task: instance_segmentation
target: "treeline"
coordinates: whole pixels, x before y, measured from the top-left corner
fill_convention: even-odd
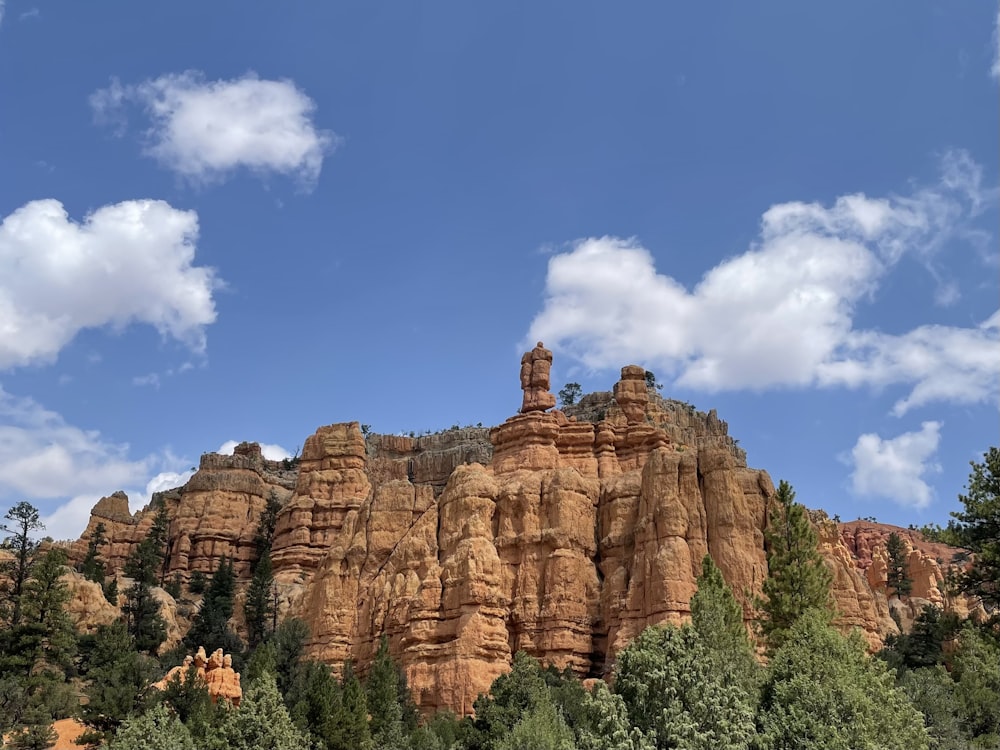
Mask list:
[[[58,548],[42,552],[31,535],[41,527],[36,510],[24,502],[8,511],[4,589],[0,604],[0,725],[11,748],[45,748],[52,742],[52,719],[77,715],[88,727],[83,743],[117,750],[257,748],[335,750],[788,750],[932,750],[1000,748],[1000,648],[997,619],[967,623],[931,605],[925,608],[908,634],[890,638],[882,652],[870,657],[860,633],[844,636],[831,626],[830,574],[818,552],[816,534],[789,484],[781,482],[771,505],[765,541],[769,572],[756,605],[760,616],[759,648],[746,632],[742,608],[709,556],[705,558],[688,625],[648,628],[617,656],[609,680],[587,688],[577,679],[518,652],[511,669],[475,702],[475,717],[460,718],[446,712],[420,717],[402,671],[392,660],[384,636],[367,674],[359,676],[350,662],[334,671],[304,655],[308,631],[300,620],[276,622],[269,558],[276,502],[262,514],[253,563],[255,595],[246,599],[251,643],[245,645],[231,629],[235,583],[231,562],[224,559],[210,579],[190,582],[203,593],[202,605],[183,644],[157,656],[163,633],[152,585],[162,581],[165,514],[131,556],[123,619],[87,636],[75,634],[66,614],[65,556]],[[1000,543],[1000,452],[991,448],[983,464],[976,464],[954,528],[977,541],[976,560],[953,584],[978,597],[994,613]],[[244,698],[239,708],[214,704],[194,671],[158,692],[150,684],[199,644],[232,652],[242,663]],[[899,594],[906,588],[905,572],[896,571],[892,587]],[[91,574],[95,559],[83,561]]]

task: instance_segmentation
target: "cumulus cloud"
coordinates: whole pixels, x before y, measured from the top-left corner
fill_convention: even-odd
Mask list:
[[[292,455],[288,450],[277,444],[272,444],[260,443],[263,458],[274,461],[290,458]],[[234,449],[239,443],[234,440],[229,440],[222,444],[216,453],[224,455],[232,455]]]
[[[851,477],[852,489],[855,494],[864,497],[877,497],[886,498],[906,507],[925,508],[931,503],[932,490],[923,477],[930,473],[940,471],[940,467],[932,461],[940,441],[941,422],[929,421],[923,423],[919,431],[907,432],[890,439],[884,439],[875,433],[861,434],[852,450],[850,460],[853,466]]]
[[[98,120],[114,124],[120,133],[125,131],[128,105],[139,106],[150,121],[145,136],[145,153],[182,177],[198,182],[219,181],[241,167],[257,173],[276,173],[294,177],[303,187],[310,188],[319,177],[324,157],[335,149],[340,139],[331,131],[318,129],[314,123],[315,103],[290,80],[261,80],[252,72],[239,79],[208,81],[201,72],[189,71],[148,80],[136,85],[123,85],[117,80],[91,95],[90,103]]]
[[[906,253],[928,260],[957,230],[962,219],[977,210],[983,198],[979,168],[963,151],[946,154],[940,183],[905,197],[872,198],[859,194],[840,197],[832,206],[795,202],[773,206],[764,213],[758,242],[744,254],[728,259],[708,271],[692,290],[656,270],[653,255],[636,240],[607,237],[584,239],[549,260],[544,307],[531,324],[527,341],[542,340],[597,370],[636,361],[653,366],[681,385],[710,391],[780,387],[908,385],[912,390],[893,409],[898,414],[934,400],[979,402],[995,394],[1000,370],[1000,316],[973,328],[925,326],[898,336],[854,327],[855,306],[874,295],[884,274]]]
[[[51,199],[29,202],[6,217],[0,225],[0,369],[52,361],[81,329],[109,326],[120,329],[131,323],[146,323],[200,353],[205,349],[205,327],[215,321],[216,313],[212,293],[220,285],[212,268],[194,266],[198,224],[196,212],[179,210],[162,201],[138,200],[101,207],[78,222],[71,219],[60,202]]]
[[[30,398],[16,397],[0,388],[0,500],[16,501],[24,498],[41,506],[46,501],[62,501],[61,506],[49,513],[43,513],[47,533],[57,538],[76,537],[85,526],[91,507],[102,496],[119,489],[129,492],[135,509],[148,502],[149,496],[171,482],[183,483],[185,475],[177,472],[184,462],[168,453],[136,459],[129,458],[129,445],[109,442],[98,433],[69,424],[58,414],[47,409]]]

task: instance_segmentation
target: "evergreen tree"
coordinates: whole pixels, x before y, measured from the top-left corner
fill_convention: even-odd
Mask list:
[[[260,679],[256,680],[246,689],[239,709],[227,712],[214,742],[206,742],[206,747],[230,750],[301,750],[308,747],[308,738],[295,727],[278,691],[273,675],[265,673]]]
[[[10,735],[3,747],[8,747],[14,750],[46,750],[54,745],[58,736],[53,728],[51,719],[45,718],[39,718],[38,720],[24,726]]]
[[[180,572],[175,572],[171,579],[164,585],[164,589],[167,594],[176,601],[180,599],[182,591],[182,581]]]
[[[584,712],[592,718],[587,728],[581,728],[576,731],[576,739],[579,750],[655,750],[654,740],[632,726],[628,715],[628,711],[621,696],[612,693],[603,681],[598,681],[590,692],[585,695],[583,702]]]
[[[135,546],[126,561],[124,568],[125,575],[150,586],[158,585],[162,581],[166,560],[166,551],[169,522],[166,505],[161,501],[157,508],[152,525],[143,540]]]
[[[952,675],[956,681],[955,695],[959,706],[959,713],[965,730],[974,748],[1000,748],[1000,649],[974,627],[967,625],[963,630],[959,640],[959,648],[954,659]]]
[[[973,553],[972,564],[956,579],[959,590],[982,601],[988,611],[997,612],[1000,607],[1000,449],[992,446],[984,455],[982,463],[971,462],[972,469],[968,482],[966,495],[960,495],[959,499],[964,506],[964,511],[952,513],[955,523],[948,523],[956,538],[954,542]]]
[[[702,561],[702,573],[697,582],[697,590],[691,601],[692,625],[717,671],[730,677],[748,691],[754,691],[758,682],[759,669],[754,654],[754,649],[744,623],[743,610],[711,557],[707,554]]]
[[[537,704],[517,722],[513,729],[496,744],[497,750],[577,750],[573,733],[557,710],[550,698]]]
[[[281,509],[281,504],[277,497],[276,493],[271,491],[259,518],[253,541],[254,552],[251,561],[251,573],[253,573],[259,561],[263,559],[265,555],[270,553],[278,515]]]
[[[955,637],[959,628],[958,617],[952,613],[945,613],[938,607],[932,604],[927,604],[922,609],[909,633],[897,635],[891,635],[887,638],[885,647],[878,655],[899,672],[905,669],[911,670],[943,664],[944,660],[944,644]]]
[[[963,730],[954,681],[943,666],[936,666],[904,671],[898,681],[898,687],[906,695],[910,702],[924,717],[924,724],[929,736],[932,750],[969,750],[969,738]]]
[[[332,748],[334,740],[334,718],[342,709],[342,702],[340,685],[326,664],[310,660],[299,665],[295,672],[291,688],[284,699],[293,721],[299,729],[311,739],[311,746],[321,748]]]
[[[887,541],[886,549],[888,558],[887,567],[887,586],[898,596],[908,596],[912,589],[912,579],[908,576],[907,561],[907,549],[898,533],[892,532]]]
[[[88,542],[87,552],[80,566],[79,571],[86,579],[104,586],[106,574],[106,566],[99,556],[99,548],[107,543],[106,532],[106,525],[100,521],[95,527]]]
[[[85,742],[93,744],[109,739],[126,719],[142,712],[149,704],[149,687],[155,675],[156,666],[154,661],[139,653],[124,623],[118,622],[99,628],[93,639],[93,643],[84,660],[88,682],[85,692],[87,700],[81,707],[81,719],[88,727]]]
[[[817,549],[818,538],[803,506],[794,502],[795,494],[790,484],[782,480],[771,502],[765,541],[768,570],[768,576],[763,585],[764,599],[756,601],[763,613],[762,630],[767,639],[769,651],[773,651],[780,647],[792,626],[806,612],[815,609],[830,617],[830,587],[832,576]]]
[[[328,747],[332,750],[381,750],[373,745],[367,719],[368,713],[364,689],[354,672],[352,664],[348,661],[344,666],[341,682],[341,709],[333,715],[328,730]]]
[[[273,570],[269,551],[265,550],[263,555],[254,568],[253,576],[247,590],[244,606],[244,613],[248,636],[248,647],[254,649],[267,637],[273,621],[274,609],[272,598],[272,589],[274,585]]]
[[[223,557],[213,576],[189,631],[184,639],[184,643],[192,650],[202,645],[208,653],[220,648],[229,653],[239,653],[244,647],[239,637],[228,626],[234,610],[235,584],[235,574],[231,560]]]
[[[177,717],[187,728],[197,744],[211,734],[218,714],[229,709],[221,704],[217,709],[212,703],[205,681],[192,664],[183,676],[176,674],[167,683],[161,695],[161,704],[168,706]]]
[[[551,700],[541,667],[536,660],[523,652],[516,652],[510,672],[497,678],[492,684],[488,695],[479,695],[474,704],[475,717],[467,741],[468,750],[490,750],[509,734],[521,719],[537,708],[540,704]]]
[[[198,595],[204,593],[207,583],[206,578],[203,572],[197,570],[192,572],[188,583],[188,589],[191,594]]]
[[[29,578],[24,587],[24,599],[22,623],[21,627],[29,626],[38,632],[38,649],[34,655],[32,672],[36,674],[43,671],[48,671],[61,681],[65,672],[71,668],[76,649],[76,631],[64,608],[70,597],[70,592],[62,577],[66,570],[67,555],[61,548],[52,548],[43,555],[33,567]]]
[[[44,528],[37,509],[29,503],[22,501],[10,508],[4,517],[7,523],[0,524],[0,529],[10,535],[3,540],[0,547],[11,554],[13,559],[6,561],[0,561],[0,582],[4,582],[3,597],[0,601],[0,619],[10,626],[16,626],[20,623],[22,611],[22,600],[24,585],[28,578],[39,544],[33,537],[33,533]]]
[[[195,750],[196,745],[189,730],[179,718],[171,713],[161,704],[141,715],[125,721],[115,736],[108,745],[108,750]]]
[[[619,654],[615,672],[615,690],[623,699],[633,726],[653,738],[658,749],[683,747],[689,750],[746,750],[754,736],[754,697],[738,683],[717,671],[697,632],[690,626],[679,627],[649,627]]]
[[[398,750],[402,747],[404,736],[402,718],[402,708],[399,701],[398,688],[398,670],[389,653],[387,636],[383,635],[365,685],[366,702],[370,717],[369,729],[375,746],[381,750]]]
[[[926,750],[930,742],[920,715],[894,683],[893,676],[879,659],[868,658],[861,636],[844,637],[831,627],[824,613],[814,608],[805,612],[794,624],[770,662],[758,719],[760,750],[844,750],[852,748],[877,748],[881,750]]]
[[[160,604],[153,594],[149,585],[141,579],[136,579],[126,592],[126,600],[122,607],[123,615],[127,630],[133,641],[134,646],[137,650],[145,653],[154,654],[166,638],[166,625],[160,613]]]

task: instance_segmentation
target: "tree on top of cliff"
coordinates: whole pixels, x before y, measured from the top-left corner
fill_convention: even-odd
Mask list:
[[[892,588],[896,596],[908,596],[912,589],[912,578],[909,577],[907,567],[907,551],[902,539],[897,532],[892,532],[887,539],[886,549],[888,558],[887,565],[887,585]]]
[[[709,554],[703,558],[702,573],[697,580],[697,590],[691,601],[692,626],[697,632],[706,649],[709,658],[720,673],[728,676],[748,690],[752,690],[758,682],[759,669],[754,654],[754,650],[744,623],[743,610]]]
[[[5,578],[10,579],[2,592],[4,596],[0,603],[0,617],[9,624],[16,626],[21,620],[23,587],[28,578],[39,544],[32,536],[33,532],[43,529],[44,525],[40,519],[38,510],[29,503],[22,501],[10,508],[4,517],[8,523],[0,524],[0,529],[10,534],[2,543],[2,548],[12,554],[13,560],[0,562],[0,579]]]
[[[566,384],[558,393],[560,404],[562,407],[574,405],[579,399],[582,393],[582,389],[579,383],[572,382]]]
[[[951,513],[957,523],[948,525],[956,531],[958,544],[975,554],[971,566],[958,576],[957,585],[962,592],[978,598],[993,613],[1000,611],[1000,449],[992,447],[985,453],[983,463],[971,462],[972,470],[968,479],[967,494],[958,496],[965,510]]]
[[[831,574],[817,548],[818,538],[803,505],[794,502],[795,494],[789,482],[782,480],[771,501],[765,538],[768,576],[763,585],[764,598],[756,601],[764,616],[761,626],[771,652],[781,646],[795,622],[809,610],[819,610],[828,620],[832,618],[830,596]]]

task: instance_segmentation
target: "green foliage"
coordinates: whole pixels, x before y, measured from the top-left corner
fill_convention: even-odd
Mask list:
[[[169,521],[165,504],[161,503],[157,509],[153,523],[145,538],[137,545],[133,549],[126,561],[124,567],[125,575],[148,586],[157,585],[161,579],[164,565]]]
[[[124,623],[117,622],[99,628],[84,659],[88,682],[85,692],[87,701],[81,708],[81,718],[90,729],[87,741],[95,743],[110,737],[126,718],[140,713],[150,704],[149,687],[155,675],[156,663],[139,652]]]
[[[965,510],[951,513],[956,522],[948,527],[954,531],[958,545],[974,553],[972,564],[958,576],[957,585],[960,591],[980,599],[989,611],[995,611],[1000,605],[1000,449],[992,446],[984,455],[982,463],[971,462],[972,470],[969,477],[966,495],[958,495]]]
[[[653,738],[657,749],[681,747],[691,750],[746,750],[754,735],[754,700],[750,693],[733,680],[716,670],[697,631],[689,626],[679,627],[650,627],[619,654],[615,672],[615,692],[623,698],[632,725]]]
[[[202,571],[194,571],[190,576],[188,584],[188,589],[191,594],[198,595],[204,593],[207,583],[207,579]]]
[[[367,719],[368,713],[365,692],[354,671],[351,663],[347,662],[344,667],[341,683],[341,710],[336,714],[331,733],[334,742],[329,747],[345,750],[353,748],[360,750],[372,750],[373,746]]]
[[[176,716],[172,714],[161,704],[141,715],[125,721],[115,736],[108,745],[108,750],[195,750],[196,745],[189,730]]]
[[[951,640],[956,636],[959,626],[958,618],[952,613],[943,613],[941,609],[932,604],[926,604],[908,634],[890,635],[886,640],[886,646],[878,655],[898,671],[905,669],[916,669],[935,666],[944,662],[944,643]]]
[[[66,553],[60,548],[50,548],[32,568],[31,574],[24,586],[23,619],[21,627],[29,626],[38,632],[38,647],[33,656],[32,673],[37,674],[43,671],[54,671],[56,677],[62,679],[64,672],[71,668],[76,649],[76,631],[64,607],[70,596],[68,588],[62,577],[66,570]]]
[[[749,692],[755,691],[759,681],[759,669],[754,654],[754,648],[744,624],[743,610],[711,557],[706,555],[702,563],[702,572],[697,581],[697,590],[691,601],[692,625],[705,649],[710,660],[717,671],[731,678]]]
[[[213,576],[202,600],[200,609],[193,620],[191,628],[184,638],[184,643],[192,650],[202,645],[208,654],[221,647],[226,653],[237,654],[243,650],[242,640],[228,627],[234,610],[235,586],[235,575],[231,559],[223,558]]]
[[[244,604],[244,614],[248,635],[248,646],[252,649],[259,645],[267,636],[273,627],[273,621],[276,610],[273,600],[272,590],[274,586],[273,569],[269,550],[265,550],[261,558],[256,564],[251,581],[248,587]]]
[[[655,746],[653,738],[632,727],[626,706],[621,696],[612,693],[604,682],[597,682],[592,691],[583,696],[583,712],[592,719],[588,727],[576,727],[576,739],[579,750],[653,750]]]
[[[582,394],[582,389],[579,383],[572,382],[566,384],[558,393],[560,405],[564,407],[574,405],[579,399]]]
[[[195,667],[191,664],[183,678],[177,673],[168,682],[160,697],[161,704],[166,705],[189,730],[196,743],[211,735],[219,712],[227,710],[224,706],[214,707],[210,698],[205,681],[198,673]]]
[[[45,750],[53,745],[57,739],[57,735],[52,726],[51,720],[43,719],[24,726],[11,734],[4,746],[17,750]]]
[[[511,671],[497,678],[491,686],[489,695],[480,695],[474,703],[475,717],[467,744],[472,750],[494,748],[499,741],[513,730],[519,721],[542,703],[551,700],[541,668],[537,661],[523,652],[518,652],[514,657]]]
[[[868,658],[861,637],[845,638],[828,625],[828,618],[820,611],[813,609],[799,617],[770,662],[758,718],[760,750],[847,750],[851,748],[877,748],[881,750],[917,750],[929,748],[929,739],[920,715],[894,683],[893,676],[880,660]]]
[[[756,602],[764,616],[761,626],[771,653],[781,646],[795,622],[811,609],[825,612],[828,621],[832,615],[830,611],[830,587],[832,576],[817,549],[817,535],[808,518],[805,508],[794,501],[795,494],[790,484],[782,480],[771,502],[765,539],[768,568],[768,576],[763,585],[764,598]]]
[[[264,748],[268,750],[302,750],[310,747],[307,737],[300,732],[292,721],[279,693],[273,675],[266,673],[246,687],[239,709],[218,711],[219,722],[212,733],[198,743],[199,750],[256,750]]]
[[[160,605],[153,595],[149,584],[141,579],[136,579],[126,592],[126,600],[122,607],[125,624],[136,649],[145,653],[154,654],[166,638],[166,625],[160,613]]]
[[[967,734],[973,741],[973,747],[986,748],[1000,748],[1000,649],[988,640],[975,627],[965,626],[959,640],[960,645],[954,659],[952,675],[956,681],[956,696],[963,725]]]
[[[529,710],[515,725],[512,730],[494,746],[499,750],[577,750],[573,734],[551,700],[543,700]]]
[[[277,678],[279,690],[285,695],[289,691],[290,681],[303,657],[306,641],[309,635],[308,627],[305,622],[297,618],[287,618],[278,625],[266,646],[269,651],[269,658],[273,661],[274,667],[273,673]]]
[[[173,576],[164,586],[165,592],[175,600],[179,600],[182,592],[182,580],[179,572],[175,572]]]
[[[906,695],[910,702],[924,717],[924,724],[928,732],[933,750],[965,750],[969,747],[966,735],[962,728],[958,703],[955,693],[955,684],[951,677],[942,666],[922,668],[904,672],[898,682],[899,689]]]
[[[369,727],[375,746],[387,750],[397,750],[402,747],[404,734],[403,730],[402,711],[399,698],[398,680],[399,676],[398,670],[389,653],[387,636],[383,635],[365,684],[365,694],[370,720]]]
[[[651,389],[659,392],[663,390],[663,385],[658,382],[655,374],[649,370],[645,370],[645,380],[647,389]]]
[[[892,532],[888,538],[886,548],[888,557],[887,572],[887,584],[897,596],[908,596],[912,589],[912,580],[907,573],[907,551],[902,539],[897,532]]]
[[[106,600],[114,606],[118,607],[119,593],[117,579],[113,577],[107,581],[103,587],[103,592]]]
[[[39,544],[33,537],[35,532],[44,528],[37,509],[29,503],[21,501],[9,509],[4,518],[6,523],[0,524],[0,530],[10,534],[0,544],[0,548],[12,555],[12,559],[8,561],[0,561],[0,583],[3,587],[0,591],[0,623],[15,626],[20,623],[22,612],[22,601],[24,585],[29,578],[30,572]]]
[[[106,571],[105,563],[99,558],[99,548],[107,543],[106,532],[106,525],[100,521],[95,527],[89,540],[87,552],[80,566],[80,572],[86,579],[104,586]]]
[[[330,748],[333,742],[334,717],[341,708],[341,692],[339,683],[325,664],[311,660],[301,664],[296,670],[290,690],[284,699],[293,721],[299,729],[310,737],[312,746]]]
[[[281,509],[281,504],[273,490],[269,496],[258,520],[258,524],[253,541],[254,552],[251,561],[251,573],[253,573],[258,563],[265,555],[270,553],[277,521],[277,517]]]

